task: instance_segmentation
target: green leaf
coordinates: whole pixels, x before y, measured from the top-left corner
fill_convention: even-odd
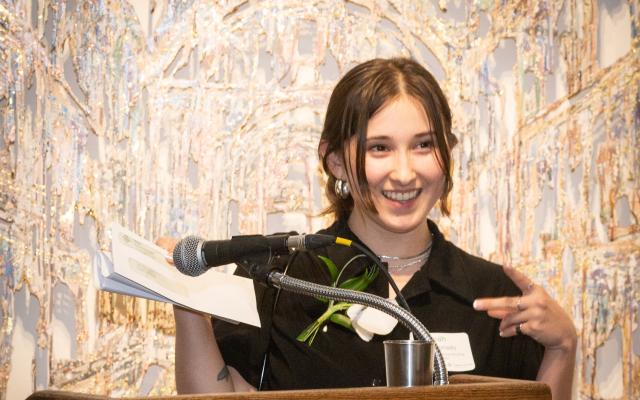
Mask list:
[[[348,279],[343,282],[339,285],[340,288],[354,290],[358,290],[357,287],[361,286],[366,278],[364,272],[362,275],[356,276]]]
[[[340,313],[336,313],[331,315],[330,320],[332,322],[343,327],[348,329],[354,332],[354,328],[352,327],[351,320],[349,317],[343,314]]]
[[[319,327],[318,329],[314,331],[312,335],[308,340],[308,346],[311,346],[317,334],[320,329]]]
[[[346,280],[338,286],[341,288],[359,291],[365,290],[369,285],[378,275],[378,270],[376,266],[367,267],[365,271],[360,275]]]
[[[316,320],[308,326],[298,335],[296,339],[299,341],[303,342],[307,341],[312,334],[318,329],[320,324],[318,320]]]
[[[318,258],[320,258],[325,264],[326,265],[331,277],[331,281],[333,284],[337,278],[339,273],[336,265],[330,258],[319,255],[318,254]]]
[[[304,329],[295,339],[301,342],[306,342],[310,346],[313,342],[318,332],[321,328],[331,316],[340,311],[345,310],[351,306],[351,303],[341,302],[336,304],[330,305],[325,311],[319,318]]]

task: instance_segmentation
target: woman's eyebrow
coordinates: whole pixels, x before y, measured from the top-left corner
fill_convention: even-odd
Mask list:
[[[385,134],[379,134],[381,135],[376,135],[369,137],[366,138],[366,141],[375,140],[389,140],[393,137]],[[435,135],[435,132],[434,132],[430,130],[428,131],[420,132],[413,135],[415,139],[416,138],[423,138]]]
[[[391,136],[385,135],[376,135],[374,136],[368,137],[367,136],[366,141],[377,140],[387,140],[391,139]]]

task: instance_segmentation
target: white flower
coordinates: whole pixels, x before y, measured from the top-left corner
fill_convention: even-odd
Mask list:
[[[387,335],[394,329],[398,322],[395,318],[383,312],[373,308],[357,304],[354,304],[347,309],[346,314],[351,320],[352,326],[361,339],[368,342],[373,338],[374,334],[383,335]],[[395,300],[389,300],[392,302],[397,304]]]

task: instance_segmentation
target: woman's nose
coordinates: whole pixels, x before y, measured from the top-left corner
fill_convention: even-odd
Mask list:
[[[391,178],[397,181],[401,184],[406,185],[410,183],[414,180],[416,175],[415,172],[410,154],[400,153],[396,158]]]

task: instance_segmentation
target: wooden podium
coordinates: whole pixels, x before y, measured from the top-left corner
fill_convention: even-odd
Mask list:
[[[441,400],[447,399],[454,400],[496,400],[500,399],[525,400],[551,400],[550,389],[546,384],[539,382],[467,375],[455,375],[450,377],[450,384],[445,386],[425,386],[405,388],[376,387],[356,388],[253,392],[171,396],[149,397],[127,397],[131,400],[153,399],[158,400],[252,400],[281,399],[312,400],[344,399],[363,400],[382,400],[391,399],[414,400],[434,399]],[[96,400],[108,400],[113,398],[107,396],[91,395],[70,392],[50,390],[34,392],[27,400],[77,400],[81,399]]]

